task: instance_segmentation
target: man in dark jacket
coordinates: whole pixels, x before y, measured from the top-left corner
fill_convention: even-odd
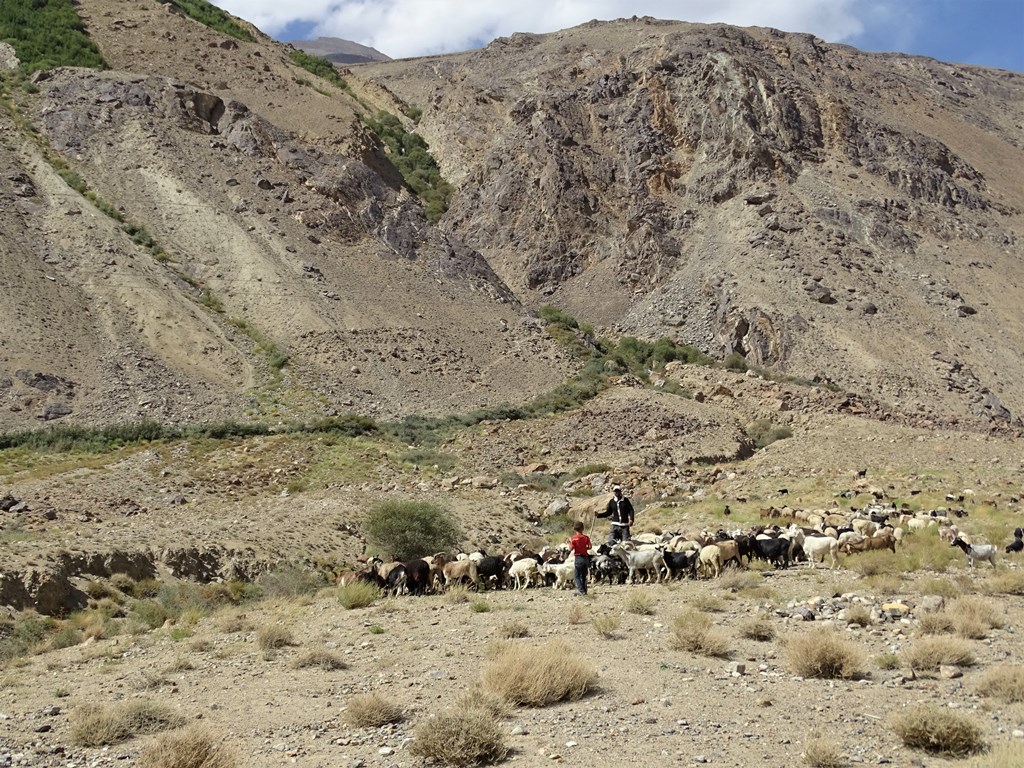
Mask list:
[[[595,517],[606,518],[611,518],[611,529],[608,543],[613,544],[617,542],[630,540],[630,527],[634,522],[634,509],[629,499],[624,496],[620,485],[613,485],[613,498],[609,500],[604,512],[596,513]]]

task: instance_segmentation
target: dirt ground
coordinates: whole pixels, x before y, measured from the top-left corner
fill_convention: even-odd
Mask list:
[[[942,765],[950,763],[902,747],[887,721],[907,705],[927,703],[952,707],[978,721],[989,743],[1005,742],[1024,727],[1024,706],[999,704],[976,695],[977,680],[992,664],[1021,662],[1024,597],[993,597],[1006,624],[971,646],[979,662],[955,679],[912,675],[906,667],[883,672],[871,660],[884,653],[900,653],[919,639],[920,596],[912,580],[893,592],[877,592],[846,569],[828,573],[797,569],[749,577],[764,584],[731,592],[714,582],[592,587],[589,599],[550,589],[489,593],[455,605],[445,596],[388,600],[366,609],[344,610],[330,592],[306,601],[285,601],[201,619],[186,637],[175,639],[170,628],[138,637],[120,636],[46,654],[3,672],[0,706],[5,729],[0,741],[0,765],[46,766],[129,765],[146,738],[108,748],[84,749],[69,745],[69,713],[86,702],[104,704],[145,698],[165,702],[224,738],[246,766],[417,766],[425,763],[407,751],[414,726],[447,707],[474,685],[488,661],[488,650],[513,624],[528,627],[528,636],[508,642],[533,646],[560,639],[598,672],[596,688],[579,701],[537,709],[515,708],[505,723],[512,765],[590,765],[597,757],[618,765],[653,759],[675,765],[748,765],[752,759],[777,768],[798,764],[809,737],[819,735],[834,743],[851,764]],[[788,638],[832,626],[865,652],[867,677],[857,681],[803,679],[795,675],[784,654]],[[670,648],[672,619],[691,605],[722,608],[709,614],[733,649],[727,659],[713,659]],[[378,729],[359,729],[344,724],[346,702],[355,694],[373,691],[403,706],[404,721]],[[877,608],[884,601],[903,600],[912,610],[904,619],[881,618],[867,628],[852,628],[826,614],[855,598]],[[293,669],[292,662],[307,651],[330,648],[348,663],[348,669],[330,672]],[[274,622],[290,628],[297,643],[266,659],[256,641],[258,629]],[[768,615],[778,637],[766,643],[742,638],[738,628],[760,610]],[[779,615],[818,597],[826,599],[815,623]],[[652,616],[631,614],[624,606],[638,592],[652,598]],[[969,589],[984,583],[987,573],[969,575],[958,565],[948,579]],[[610,638],[601,637],[591,622],[607,616],[622,622]],[[836,588],[850,590],[833,601]]]

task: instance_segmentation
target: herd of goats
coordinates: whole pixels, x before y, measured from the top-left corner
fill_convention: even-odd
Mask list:
[[[742,567],[756,558],[780,569],[802,561],[814,569],[828,558],[831,569],[839,567],[839,552],[850,555],[875,550],[895,551],[905,536],[930,527],[937,527],[941,539],[962,550],[971,569],[979,561],[988,561],[995,569],[997,546],[973,542],[943,511],[900,514],[887,508],[869,508],[852,516],[822,511],[785,511],[772,508],[761,512],[766,519],[787,515],[791,521],[784,527],[778,523],[754,526],[749,530],[703,532],[699,535],[641,533],[626,542],[601,544],[591,552],[589,571],[592,580],[610,584],[643,581],[656,582],[677,578],[709,579],[719,576],[726,566]],[[480,590],[550,586],[565,588],[573,587],[574,563],[565,544],[534,552],[521,545],[505,556],[489,555],[482,550],[453,556],[441,553],[404,562],[386,562],[376,557],[368,559],[362,568],[341,574],[337,583],[370,582],[388,595],[438,593],[460,583]],[[1017,528],[1005,550],[1007,554],[1024,551],[1024,530]]]

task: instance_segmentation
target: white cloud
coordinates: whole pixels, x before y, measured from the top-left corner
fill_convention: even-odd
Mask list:
[[[510,0],[318,0],[214,0],[217,5],[253,23],[272,36],[280,33],[290,22],[301,21],[315,24],[313,35],[336,36],[369,45],[395,58],[475,48],[497,37],[519,32],[548,32],[574,26],[594,18],[612,19],[636,15],[699,22],[721,22],[745,26],[770,26],[793,32],[809,32],[829,41],[844,41],[865,30],[859,12],[862,0]]]

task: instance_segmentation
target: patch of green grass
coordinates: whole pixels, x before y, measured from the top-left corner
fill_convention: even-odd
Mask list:
[[[189,17],[216,31],[221,32],[242,41],[249,42],[255,41],[253,35],[245,28],[240,25],[228,14],[219,8],[204,0],[169,0],[176,7]],[[156,0],[162,4],[168,0]]]
[[[385,111],[380,111],[375,118],[367,115],[362,116],[363,121],[385,146],[389,158],[409,186],[421,200],[428,221],[435,223],[447,211],[453,190],[451,186],[441,175],[440,169],[430,152],[427,142],[416,133],[407,131],[398,117]]]
[[[89,37],[74,4],[68,0],[5,0],[0,6],[0,40],[7,42],[13,47],[20,62],[19,71],[26,73],[63,66],[105,69],[107,65],[97,47]]]
[[[302,68],[344,90],[349,89],[347,84],[330,61],[324,58],[309,54],[299,49],[294,49],[288,54],[291,61]]]

